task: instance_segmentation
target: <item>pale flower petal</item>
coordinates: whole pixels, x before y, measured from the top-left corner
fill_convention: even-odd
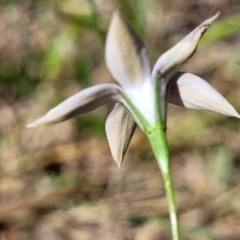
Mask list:
[[[80,114],[83,114],[93,110],[98,107],[111,101],[119,100],[120,96],[118,92],[121,91],[119,85],[106,83],[107,84],[101,84],[94,86],[88,88],[81,91],[70,97],[52,109],[48,112],[44,116],[29,124],[26,127],[30,128],[42,125],[50,124],[60,122],[76,116]]]
[[[141,84],[141,83],[150,79],[151,73],[151,65],[148,53],[146,47],[141,39],[130,25],[127,20],[116,11],[113,15],[109,29],[106,41],[105,57],[108,68],[112,75],[119,83],[124,89]]]
[[[157,61],[152,72],[152,78],[155,78],[158,71],[162,76],[165,76],[173,71],[177,70],[177,68],[189,59],[194,53],[197,47],[199,41],[203,35],[212,23],[219,15],[219,13],[217,13],[217,14],[210,18],[206,20],[186,36],[178,43],[162,55]]]
[[[170,84],[168,92],[168,102],[177,105],[192,109],[203,110],[207,110],[220,113],[226,115],[235,117],[240,118],[239,114],[236,111],[228,101],[209,84],[204,80],[197,76],[189,73],[177,72],[170,80]]]
[[[129,144],[136,127],[136,125],[132,117],[124,108],[120,103],[116,103],[111,111],[108,116],[105,125],[106,133],[110,148],[112,155],[119,168],[122,162],[124,156]]]

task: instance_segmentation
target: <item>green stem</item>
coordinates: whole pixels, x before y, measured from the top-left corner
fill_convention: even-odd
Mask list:
[[[147,134],[153,150],[155,156],[160,169],[162,174],[166,192],[167,202],[168,200],[170,218],[171,224],[172,239],[174,240],[178,240],[180,239],[180,235],[179,226],[176,207],[175,200],[173,185],[171,176],[170,167],[170,163],[169,154],[166,137],[165,134],[164,129],[161,129],[160,126],[155,128],[152,131]]]

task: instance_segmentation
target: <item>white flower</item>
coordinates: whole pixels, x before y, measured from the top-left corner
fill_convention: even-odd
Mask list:
[[[106,132],[112,155],[119,167],[120,165],[128,146],[137,124],[144,132],[149,131],[158,123],[156,111],[156,81],[158,81],[159,87],[159,93],[160,106],[164,106],[167,94],[167,101],[174,104],[194,109],[215,111],[229,116],[240,117],[233,107],[228,103],[226,99],[222,96],[204,80],[192,74],[188,73],[176,72],[177,69],[193,55],[197,47],[199,40],[210,25],[218,16],[218,14],[205,21],[191,32],[177,44],[160,57],[152,69],[147,49],[141,39],[126,20],[117,11],[113,15],[109,29],[106,42],[106,61],[108,68],[112,75],[119,85],[108,83],[96,85],[83,90],[67,99],[52,109],[42,117],[26,126],[30,128],[40,125],[54,123],[66,120],[77,115],[86,113],[108,102],[116,102],[108,116],[106,122]],[[164,118],[167,116],[160,116]]]

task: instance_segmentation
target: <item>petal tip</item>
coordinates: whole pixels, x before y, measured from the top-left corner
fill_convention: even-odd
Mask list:
[[[237,118],[240,119],[240,117],[239,113],[235,110],[235,114],[232,116]]]
[[[30,123],[25,126],[27,128],[34,128],[45,124],[46,122],[46,120],[45,122],[43,118],[44,117],[40,118]]]
[[[123,160],[123,156],[119,157],[121,156],[116,156],[112,155],[113,157],[113,159],[117,165],[118,169],[122,168],[121,167],[122,162]]]
[[[219,17],[220,13],[221,12],[217,12],[215,15],[206,20],[202,23],[202,27],[203,25],[207,27],[208,27]]]
[[[122,19],[121,12],[120,14],[119,10],[115,10],[112,15],[112,20],[110,21],[114,22],[113,21],[118,19]]]
[[[120,14],[119,10],[117,8],[115,11],[114,9],[113,16],[119,16]]]
[[[219,11],[212,17],[212,21],[213,21],[219,17],[220,15],[220,11]]]
[[[31,123],[26,125],[25,127],[28,128],[34,128],[38,125],[34,122]]]

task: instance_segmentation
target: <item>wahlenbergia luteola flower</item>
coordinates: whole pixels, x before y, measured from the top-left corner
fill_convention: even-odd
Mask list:
[[[174,195],[170,171],[170,165],[168,148],[165,135],[166,103],[167,102],[193,109],[215,111],[229,116],[240,117],[233,107],[227,101],[227,100],[205,81],[199,77],[189,73],[177,72],[177,69],[193,55],[197,47],[199,41],[212,22],[218,17],[218,14],[206,20],[186,36],[177,44],[161,56],[157,61],[154,67],[152,68],[147,49],[141,39],[123,16],[116,12],[113,15],[107,36],[105,53],[107,66],[112,75],[119,84],[108,83],[96,85],[83,90],[67,99],[51,110],[45,115],[27,126],[29,128],[63,121],[78,115],[86,113],[100,106],[109,102],[115,103],[108,116],[106,122],[106,133],[112,155],[116,163],[120,166],[132,136],[137,125],[147,135],[162,173],[169,205],[171,223],[173,239],[176,240],[180,238]]]

